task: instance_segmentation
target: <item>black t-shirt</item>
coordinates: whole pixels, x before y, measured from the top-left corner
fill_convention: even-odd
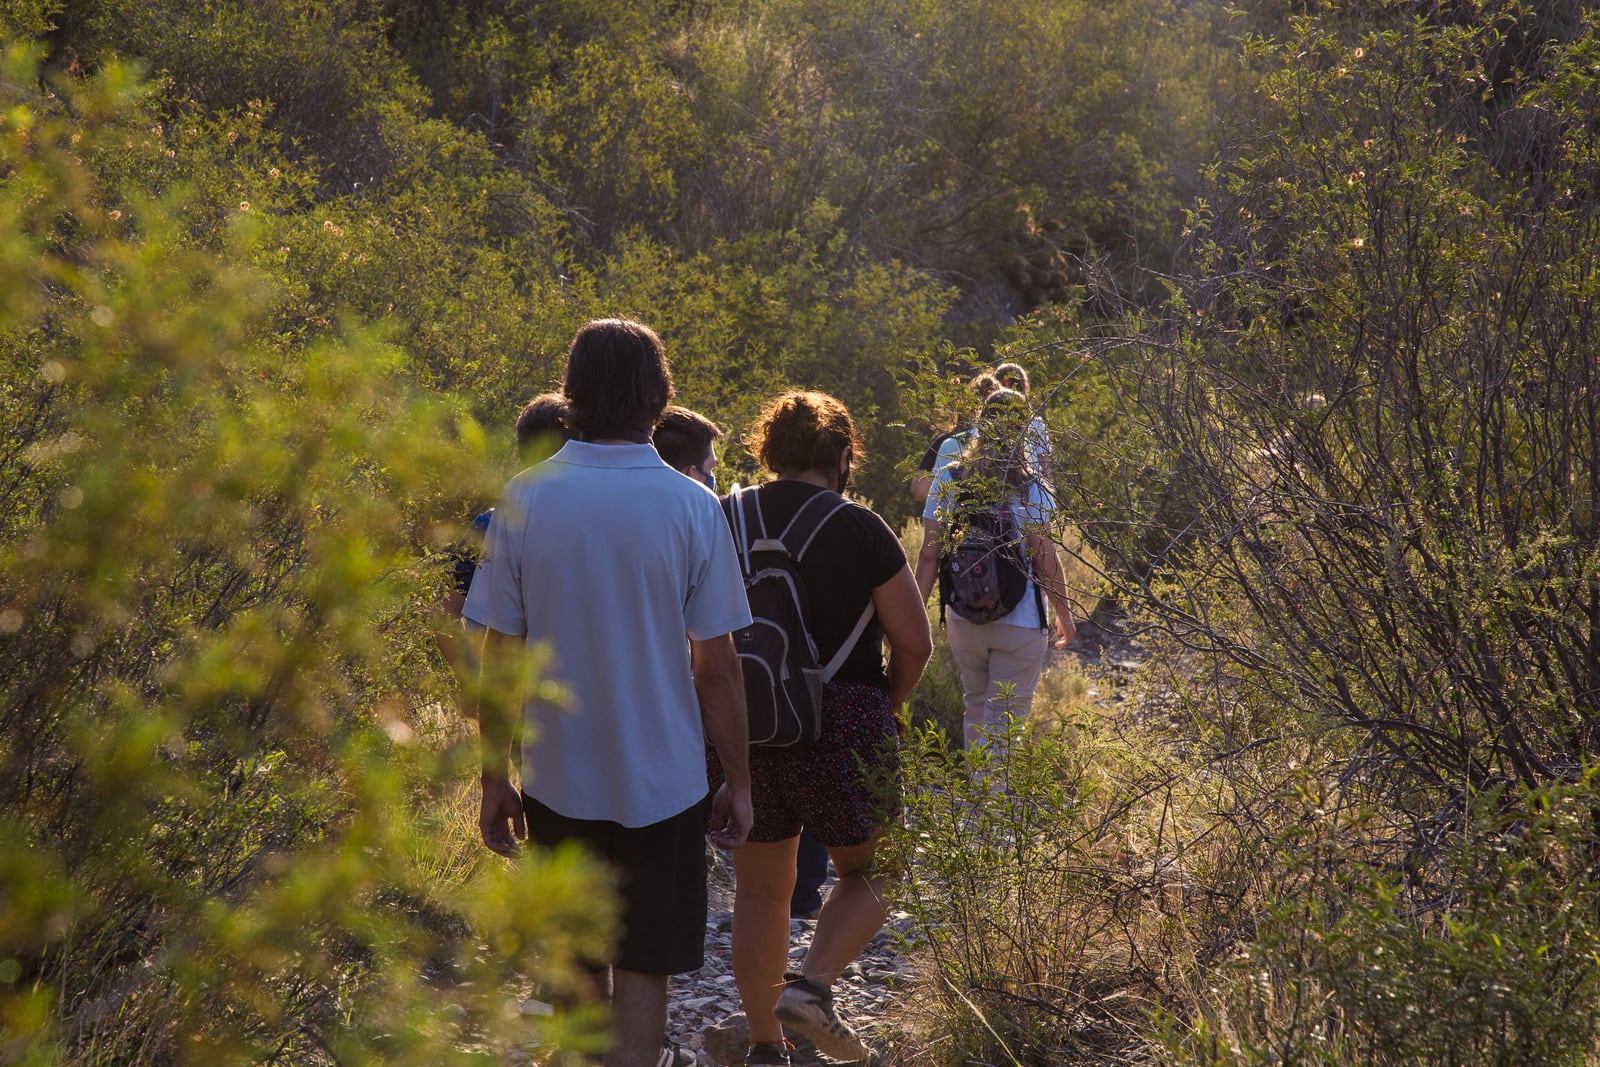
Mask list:
[[[921,474],[931,473],[937,460],[939,450],[946,441],[959,435],[954,432],[947,432],[936,437],[928,447],[919,462],[917,472]]]
[[[813,632],[821,663],[828,663],[853,629],[870,598],[873,589],[894,577],[907,563],[901,543],[881,518],[869,509],[853,502],[827,520],[798,565],[809,598]],[[758,499],[768,535],[776,537],[806,501],[824,490],[806,482],[779,480],[758,486]],[[882,629],[875,614],[835,677],[837,681],[859,682],[889,688],[882,652]]]

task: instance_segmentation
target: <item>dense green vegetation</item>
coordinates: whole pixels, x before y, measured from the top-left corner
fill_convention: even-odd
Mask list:
[[[465,397],[485,426],[504,427],[521,400],[549,385],[575,324],[600,311],[627,311],[655,324],[672,345],[684,401],[736,427],[779,384],[804,382],[840,393],[870,432],[862,492],[899,514],[904,457],[939,412],[906,405],[900,392],[910,367],[962,370],[985,355],[998,330],[1045,301],[1108,303],[1155,288],[1145,268],[1171,255],[1182,208],[1174,189],[1181,173],[1194,174],[1209,130],[1189,54],[1203,53],[1207,28],[1165,4],[150,3],[93,0],[58,6],[50,63],[54,70],[91,71],[109,54],[141,62],[159,80],[166,171],[135,180],[195,180],[193,128],[233,135],[201,197],[217,213],[248,199],[300,290],[301,330],[344,314],[387,322],[429,386]],[[952,357],[949,341],[986,350]]]
[[[1004,805],[932,733],[918,743],[906,831],[902,893],[929,979],[906,994],[907,1053],[925,1062],[1436,1063],[1596,1062],[1594,816],[1600,311],[1600,24],[1581,3],[1177,3],[1160,0],[537,2],[7,0],[0,21],[0,1002],[0,1062],[449,1062],[491,1055],[531,1030],[504,1009],[532,980],[559,989],[574,954],[606,936],[593,877],[574,856],[508,870],[474,845],[470,728],[459,721],[430,621],[450,544],[509,472],[514,412],[555,380],[574,327],[597,314],[639,316],[668,340],[681,400],[738,431],[764,397],[790,384],[837,392],[864,426],[871,454],[857,485],[897,525],[910,514],[904,477],[931,432],[970,402],[958,384],[973,367],[1008,357],[1028,364],[1055,443],[1054,481],[1080,552],[1078,591],[1119,605],[1153,684],[1137,717],[1112,715],[1080,674],[1057,673],[1010,755]],[[593,1019],[543,1026],[540,1041],[583,1049]],[[950,678],[936,669],[920,707],[938,721]],[[724,481],[754,472],[732,441]]]

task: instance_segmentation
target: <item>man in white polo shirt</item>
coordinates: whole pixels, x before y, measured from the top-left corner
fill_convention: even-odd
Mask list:
[[[513,857],[523,830],[538,845],[580,840],[613,866],[623,903],[622,934],[611,969],[613,1041],[607,1067],[645,1067],[672,1060],[663,1047],[668,976],[701,967],[706,911],[704,836],[727,848],[742,844],[751,824],[746,724],[741,675],[730,634],[751,621],[731,537],[714,493],[666,466],[649,442],[650,431],[672,396],[670,369],[661,340],[648,327],[620,319],[585,324],[569,349],[565,386],[568,428],[577,436],[547,461],[513,478],[495,515],[463,614],[488,629],[486,657],[513,655],[524,644],[550,648],[548,675],[566,690],[566,702],[554,704],[542,690],[528,695],[521,710],[527,728],[520,795],[507,774],[511,719],[485,703],[479,710],[483,757],[481,831],[486,846]],[[733,773],[714,797],[708,795],[704,746],[708,739]]]

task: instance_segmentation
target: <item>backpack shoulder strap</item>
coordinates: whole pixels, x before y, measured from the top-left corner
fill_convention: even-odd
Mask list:
[[[822,679],[824,683],[832,680],[860,639],[875,612],[875,604],[869,595],[868,602],[849,635],[823,670]]]
[[[819,532],[829,519],[849,505],[849,501],[840,494],[825,490],[809,498],[796,513],[778,537],[797,562],[802,558]]]
[[[752,572],[750,556],[753,541],[757,540],[763,530],[759,505],[754,489],[735,486],[730,489],[725,506],[727,515],[734,534],[734,538],[743,573],[747,578]],[[758,537],[752,537],[752,532],[758,532]]]
[[[759,486],[730,492],[730,499],[737,493],[737,511],[740,523],[741,547],[743,552],[747,578],[751,572],[750,554],[761,552],[776,552],[795,557],[783,535],[775,538],[768,533],[760,500]]]

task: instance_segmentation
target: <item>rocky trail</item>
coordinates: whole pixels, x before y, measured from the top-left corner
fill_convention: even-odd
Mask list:
[[[731,939],[733,892],[732,865],[727,856],[714,852],[708,875],[710,901],[705,964],[698,973],[674,977],[669,990],[668,1031],[674,1042],[696,1053],[698,1067],[735,1067],[743,1063],[747,1035],[731,965]],[[835,1002],[840,1015],[854,1025],[869,1045],[882,1050],[886,1044],[881,1025],[885,1010],[908,970],[910,962],[896,950],[895,924],[905,921],[892,915],[888,926],[876,936],[835,987]],[[790,920],[790,958],[797,966],[809,945],[814,920]],[[797,1039],[795,1065],[831,1063],[802,1040]],[[833,882],[831,875],[823,893]]]

